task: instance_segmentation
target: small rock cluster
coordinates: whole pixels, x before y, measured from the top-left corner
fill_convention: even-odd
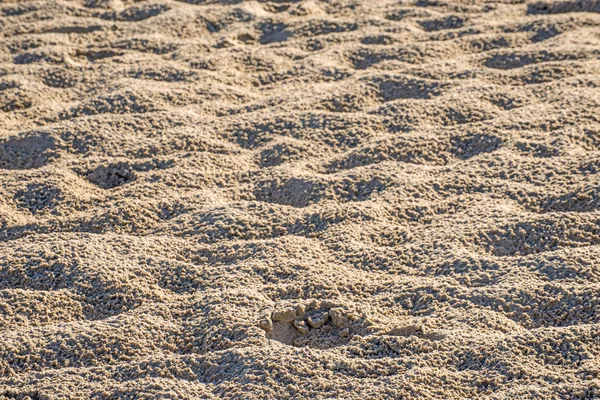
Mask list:
[[[328,326],[339,329],[339,335],[343,337],[349,337],[351,325],[361,317],[355,312],[349,311],[344,305],[326,300],[320,301],[312,299],[306,302],[302,302],[295,304],[286,304],[275,308],[270,315],[264,315],[260,321],[260,327],[268,333],[272,332],[274,328],[274,324],[291,324],[299,334],[304,335],[315,329],[320,329]]]

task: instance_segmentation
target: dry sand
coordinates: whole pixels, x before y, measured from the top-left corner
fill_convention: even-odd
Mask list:
[[[2,1],[0,7],[0,399],[262,399],[597,398],[600,394],[600,4],[597,0],[549,2],[466,0],[309,0],[303,1],[150,0]]]

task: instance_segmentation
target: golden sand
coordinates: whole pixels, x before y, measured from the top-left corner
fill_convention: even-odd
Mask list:
[[[233,0],[61,0],[0,2],[0,399],[576,399],[598,398],[600,388],[600,1],[386,0],[239,1]]]

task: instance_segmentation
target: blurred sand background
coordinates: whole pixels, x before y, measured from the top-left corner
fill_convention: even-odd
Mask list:
[[[600,386],[600,1],[374,0],[237,1],[233,0],[77,0],[0,2],[0,399],[457,399],[598,398]]]

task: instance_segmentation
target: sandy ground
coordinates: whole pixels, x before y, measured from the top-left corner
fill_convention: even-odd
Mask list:
[[[301,399],[455,399],[598,398],[600,392],[600,1],[591,0],[544,2],[476,0],[312,0],[300,1],[152,0],[2,1],[0,12],[0,399]]]

